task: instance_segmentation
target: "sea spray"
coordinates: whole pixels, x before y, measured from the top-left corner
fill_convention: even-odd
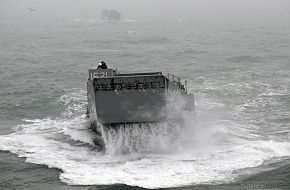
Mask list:
[[[181,93],[173,91],[167,95],[166,99],[167,103],[167,114],[168,116],[167,121],[162,122],[146,123],[133,123],[111,124],[98,124],[97,128],[100,133],[103,142],[100,142],[100,139],[95,140],[96,144],[104,146],[106,153],[110,155],[115,154],[142,153],[163,153],[176,152],[180,147],[182,132],[188,127],[192,127],[194,123],[194,111],[187,111],[186,107],[194,105],[186,105],[186,101]]]
[[[176,140],[177,134],[175,129],[174,131],[174,126],[168,125],[170,124],[163,122],[158,123],[146,123],[124,124],[117,124],[108,126],[102,125],[102,134],[107,154],[115,154],[138,153],[161,153],[173,151],[176,146],[177,141]]]

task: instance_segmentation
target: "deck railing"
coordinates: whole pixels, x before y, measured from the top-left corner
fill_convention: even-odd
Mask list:
[[[184,86],[181,82],[181,78],[178,77],[174,75],[167,73],[167,79],[171,82],[172,82],[176,85],[182,90],[186,92],[187,92],[187,80],[184,81]]]

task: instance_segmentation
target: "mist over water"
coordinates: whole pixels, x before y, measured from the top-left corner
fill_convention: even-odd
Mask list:
[[[217,2],[201,1],[133,1],[93,1],[89,3],[65,1],[5,1],[0,1],[0,97],[0,150],[13,153],[29,163],[42,164],[51,168],[61,169],[58,179],[68,185],[99,185],[124,184],[148,188],[195,186],[200,184],[219,185],[238,182],[243,179],[255,175],[264,179],[268,170],[287,171],[278,181],[288,182],[290,147],[289,108],[290,102],[289,87],[290,77],[289,36],[290,28],[289,1],[230,1],[225,0]],[[89,125],[85,115],[87,102],[86,91],[87,69],[92,67],[102,60],[106,61],[109,66],[125,73],[130,72],[160,71],[173,74],[188,80],[188,91],[195,93],[196,116],[184,113],[184,120],[180,125],[163,123],[139,126],[119,126],[119,130],[103,129],[106,151],[101,151],[94,145],[95,134],[89,130]],[[33,164],[23,169],[19,160],[10,167],[3,167],[4,177],[0,179],[0,186],[11,180],[9,188],[18,183],[32,185],[41,181],[48,182],[40,178]],[[123,14],[124,20],[119,23],[104,23],[99,21],[100,11],[107,8],[116,9]],[[10,164],[11,156],[0,158],[2,165]],[[51,171],[43,167],[40,174],[45,175]],[[171,114],[180,114],[179,110],[172,109]],[[17,175],[17,181],[8,177]],[[178,108],[179,104],[173,104],[172,108]],[[28,7],[36,10],[29,12]]]

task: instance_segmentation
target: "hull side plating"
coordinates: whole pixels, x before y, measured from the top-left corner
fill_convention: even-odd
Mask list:
[[[170,80],[159,72],[157,73],[117,74],[111,70],[90,70],[87,86],[88,105],[87,116],[89,117],[92,129],[101,136],[104,131],[104,129],[109,127],[116,128],[120,125],[125,126],[128,124],[157,123],[166,122],[174,120],[178,120],[181,116],[181,110],[194,111],[194,100],[192,94],[187,94],[186,90],[182,84],[181,86],[180,79],[176,81]],[[103,141],[99,139],[97,144],[103,145]]]

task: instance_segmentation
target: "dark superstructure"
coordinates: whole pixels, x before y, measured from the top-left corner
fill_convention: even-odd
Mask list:
[[[121,74],[112,69],[89,69],[89,78],[87,84],[88,105],[87,116],[89,117],[92,127],[96,132],[101,134],[100,130],[98,126],[115,126],[119,124],[138,123],[144,123],[165,122],[171,119],[178,119],[180,112],[175,110],[176,106],[183,110],[194,111],[194,103],[193,94],[187,94],[187,83],[182,84],[180,78],[170,75],[164,76],[161,72],[139,73]]]

